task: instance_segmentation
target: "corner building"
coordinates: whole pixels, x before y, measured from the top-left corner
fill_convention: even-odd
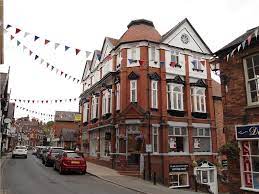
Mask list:
[[[218,162],[217,155],[217,132],[215,122],[215,114],[214,103],[211,73],[209,62],[211,51],[187,19],[185,19],[161,37],[151,21],[142,19],[129,22],[127,31],[119,39],[105,38],[101,51],[95,50],[92,60],[87,61],[82,79],[83,91],[81,95],[82,131],[82,145],[90,160],[100,164],[115,168],[120,171],[133,169],[138,170],[147,177],[156,175],[158,181],[172,188],[194,187],[194,174],[198,183],[207,184],[214,193],[218,191],[216,162]],[[150,159],[146,151],[151,151]]]

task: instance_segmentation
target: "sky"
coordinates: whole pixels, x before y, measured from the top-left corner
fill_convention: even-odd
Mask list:
[[[79,96],[82,91],[80,84],[76,84],[70,80],[61,77],[54,72],[52,72],[24,52],[22,46],[17,47],[16,39],[21,42],[51,64],[77,78],[81,79],[85,63],[87,59],[85,54],[81,52],[76,56],[73,50],[64,51],[64,47],[58,47],[55,51],[53,42],[45,46],[41,39],[35,43],[32,36],[28,36],[24,39],[24,32],[29,32],[40,37],[48,39],[55,42],[92,52],[96,49],[101,49],[105,36],[119,38],[127,30],[127,26],[131,20],[144,18],[153,21],[154,25],[161,35],[165,33],[187,17],[191,23],[202,38],[212,51],[216,51],[249,29],[259,26],[259,16],[257,16],[259,5],[259,0],[180,0],[182,1],[168,0],[157,1],[153,0],[132,0],[128,1],[110,0],[24,0],[4,0],[4,25],[9,24],[22,30],[11,42],[10,35],[16,32],[10,27],[4,38],[5,54],[5,63],[0,69],[6,69],[10,65],[10,73],[9,88],[11,91],[11,98],[24,99],[55,99],[74,98]],[[38,104],[18,103],[16,105],[40,112],[50,114],[54,114],[55,110],[78,111],[78,101],[71,103],[68,102],[59,104]],[[27,116],[28,112],[16,108],[15,117]],[[49,121],[48,117],[30,114],[42,120]]]

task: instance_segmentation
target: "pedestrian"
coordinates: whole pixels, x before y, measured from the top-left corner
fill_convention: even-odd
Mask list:
[[[76,146],[75,151],[78,152],[79,152],[79,148],[80,147]]]

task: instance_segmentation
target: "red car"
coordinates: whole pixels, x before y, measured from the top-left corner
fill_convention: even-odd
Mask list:
[[[59,171],[60,174],[62,174],[65,172],[73,171],[74,172],[80,172],[83,176],[86,172],[87,166],[86,167],[86,162],[84,157],[83,154],[78,153],[78,152],[66,150],[62,150],[56,157],[54,161],[54,166],[53,164],[54,169]]]

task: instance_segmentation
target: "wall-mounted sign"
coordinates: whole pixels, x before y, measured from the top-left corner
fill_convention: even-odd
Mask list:
[[[9,118],[5,118],[4,121],[4,123],[8,124],[12,122],[13,121]]]
[[[236,126],[236,136],[237,140],[254,139],[259,139],[259,124],[255,125],[242,125]]]
[[[152,144],[146,144],[146,151],[147,153],[151,153],[152,151]]]
[[[80,122],[81,120],[81,114],[75,114],[74,119],[75,122]]]
[[[169,164],[169,172],[184,172],[188,170],[188,164]]]
[[[226,160],[222,160],[221,162],[223,167],[228,167],[228,161]]]

